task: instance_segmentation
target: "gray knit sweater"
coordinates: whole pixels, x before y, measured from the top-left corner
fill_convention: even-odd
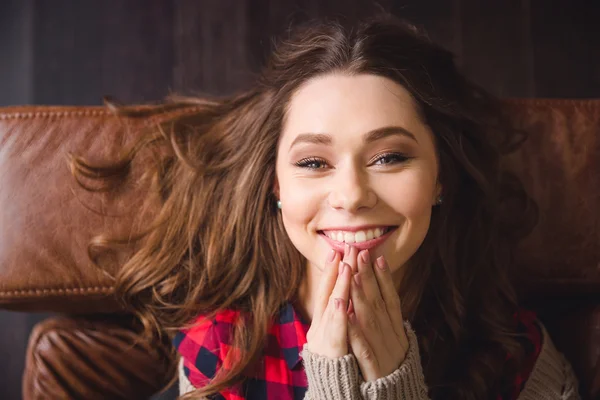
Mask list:
[[[350,354],[337,359],[330,359],[309,352],[306,347],[301,351],[308,382],[308,389],[304,400],[350,400],[354,399],[377,400],[424,400],[429,398],[422,370],[416,336],[409,324],[405,323],[406,330],[409,340],[409,350],[405,359],[398,369],[387,376],[372,382],[361,382],[357,360]],[[554,346],[545,328],[540,324],[544,336],[540,354],[523,390],[518,398],[520,400],[565,400],[580,399],[577,380],[569,364]],[[179,376],[180,395],[195,390],[184,374],[182,361],[180,361]]]

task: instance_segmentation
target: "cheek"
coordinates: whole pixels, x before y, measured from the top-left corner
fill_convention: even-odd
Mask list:
[[[294,185],[282,185],[280,188],[280,198],[282,202],[282,215],[284,224],[291,237],[293,231],[310,229],[315,216],[317,215],[321,201],[322,194],[317,187],[319,185],[305,185],[295,180],[288,180]]]
[[[432,199],[435,188],[434,180],[424,174],[418,173],[418,171],[410,172],[398,176],[393,183],[387,182],[387,184],[381,186],[381,190],[378,191],[380,198],[398,213],[402,215],[407,219],[415,219],[429,214],[432,206]]]

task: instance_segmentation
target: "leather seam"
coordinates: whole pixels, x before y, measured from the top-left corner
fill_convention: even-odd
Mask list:
[[[0,297],[31,295],[38,296],[50,294],[57,294],[61,295],[79,293],[108,293],[114,290],[114,286],[95,286],[93,287],[81,287],[69,288],[47,289],[25,289],[5,291],[0,291]]]
[[[101,117],[113,114],[108,110],[104,109],[89,109],[87,110],[53,111],[21,112],[7,113],[0,113],[0,120],[21,119],[48,118],[55,117]],[[527,98],[509,98],[501,100],[509,104],[530,104],[535,106],[546,105],[568,105],[591,106],[600,104],[600,99],[563,99],[541,98],[537,99]],[[200,107],[191,106],[188,108],[160,114],[160,118],[176,116],[179,114],[185,114],[196,110]]]
[[[5,114],[0,114],[0,120],[17,119],[31,119],[38,118],[61,117],[84,117],[82,116],[91,117],[98,117],[107,115],[107,110],[84,110],[76,111],[49,111],[27,112],[20,112]]]
[[[87,110],[47,111],[25,112],[4,113],[0,113],[0,120],[23,119],[49,118],[56,117],[60,118],[71,117],[95,117],[116,116],[113,113],[105,109],[89,109]],[[190,113],[199,109],[197,106],[191,106],[187,108],[158,114],[150,117],[149,120],[152,120],[173,117]]]

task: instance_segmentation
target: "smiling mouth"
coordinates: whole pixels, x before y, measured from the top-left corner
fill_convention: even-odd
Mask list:
[[[360,250],[371,249],[380,245],[399,227],[397,226],[387,226],[385,227],[380,227],[363,231],[352,232],[344,231],[318,231],[318,234],[333,248],[338,251],[344,252],[345,245],[348,244]]]

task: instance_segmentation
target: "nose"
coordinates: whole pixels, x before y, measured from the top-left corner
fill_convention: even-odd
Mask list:
[[[374,207],[377,201],[377,197],[371,188],[367,173],[353,166],[343,168],[338,168],[337,172],[333,178],[331,189],[328,200],[331,207],[336,209],[343,210],[350,212],[356,212],[363,208],[368,209]]]

